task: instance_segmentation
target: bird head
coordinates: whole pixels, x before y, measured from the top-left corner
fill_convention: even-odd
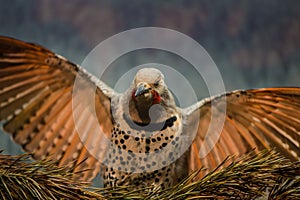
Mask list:
[[[174,101],[172,95],[168,89],[164,81],[164,76],[158,69],[152,68],[144,68],[139,70],[136,75],[130,89],[131,94],[129,104],[129,112],[131,117],[134,121],[143,123],[147,123],[151,121],[149,114],[151,108],[155,109],[155,115],[157,115],[156,120],[161,121],[166,117],[168,117],[168,113],[173,112],[177,108]]]
[[[139,70],[136,75],[134,81],[134,87],[132,93],[132,99],[137,102],[140,103],[152,105],[155,104],[160,104],[162,100],[162,96],[164,95],[166,88],[164,81],[164,77],[162,73],[158,70],[154,68],[145,68],[140,70]]]

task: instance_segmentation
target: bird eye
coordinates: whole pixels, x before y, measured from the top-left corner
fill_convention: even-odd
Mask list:
[[[154,82],[153,86],[154,84],[154,87],[158,87],[159,85],[159,81],[155,81],[157,82]]]

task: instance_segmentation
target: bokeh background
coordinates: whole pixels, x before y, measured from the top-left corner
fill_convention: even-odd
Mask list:
[[[226,90],[243,89],[263,87],[288,86],[300,86],[300,1],[296,0],[242,0],[238,1],[234,0],[221,1],[213,0],[192,1],[188,0],[160,1],[132,0],[128,1],[120,0],[109,1],[97,0],[68,0],[64,1],[54,0],[16,0],[10,1],[0,0],[0,34],[17,38],[26,41],[40,44],[76,63],[80,64],[88,53],[100,42],[117,33],[133,28],[149,26],[170,28],[181,32],[191,37],[200,43],[210,55],[216,64],[223,78]],[[115,62],[111,70],[101,78],[112,86],[120,75],[132,67],[147,61],[149,57],[165,64],[180,63],[184,66],[184,61],[179,62],[171,56],[166,57],[161,53],[150,52],[140,55],[138,51]],[[0,132],[0,149],[5,149],[5,153],[12,154],[17,154],[21,152],[20,148],[12,143],[8,135]],[[207,91],[199,80],[198,94],[199,99],[207,96]],[[198,78],[192,76],[187,78],[197,82]]]

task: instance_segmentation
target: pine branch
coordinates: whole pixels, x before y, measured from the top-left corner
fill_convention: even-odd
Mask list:
[[[0,195],[1,199],[86,199],[95,198],[102,199],[101,195],[85,189],[87,187],[86,183],[75,182],[72,178],[73,174],[71,169],[64,167],[58,167],[56,162],[46,159],[32,162],[30,154],[26,154],[17,156],[0,155]]]
[[[74,175],[71,169],[64,167],[57,167],[57,163],[46,159],[40,161],[30,162],[30,155],[28,154],[17,156],[0,155],[0,197],[3,199],[100,199],[300,199],[300,162],[291,162],[281,156],[273,151],[263,151],[257,154],[250,153],[232,162],[230,158],[225,159],[223,163],[215,170],[208,173],[202,178],[195,181],[195,177],[205,169],[198,169],[178,184],[170,188],[163,190],[154,186],[137,190],[135,186],[120,186],[116,188],[104,188],[100,189],[90,188],[85,183],[77,182],[71,179]]]

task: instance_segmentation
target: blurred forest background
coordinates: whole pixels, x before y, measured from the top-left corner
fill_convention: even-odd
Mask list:
[[[109,1],[97,0],[69,0],[65,1],[53,0],[18,0],[8,1],[0,0],[0,34],[17,38],[26,41],[40,44],[76,63],[80,64],[88,53],[100,42],[117,33],[133,28],[149,26],[170,28],[188,35],[200,43],[210,55],[216,64],[223,78],[226,90],[243,89],[262,87],[289,86],[300,86],[300,1],[294,0],[281,1],[277,0],[229,0],[225,1],[209,0],[196,1],[186,0],[163,1],[155,0],[150,1],[142,0],[132,0],[128,1],[120,0]],[[111,85],[115,78],[139,62],[132,60],[139,54],[135,54],[119,63],[120,67],[113,70],[114,74],[109,72],[103,79]],[[20,147],[12,143],[8,135],[0,132],[0,149],[5,149],[5,153],[12,154],[17,154],[21,152]],[[202,85],[199,89],[199,99],[207,96],[207,91],[202,92]]]

